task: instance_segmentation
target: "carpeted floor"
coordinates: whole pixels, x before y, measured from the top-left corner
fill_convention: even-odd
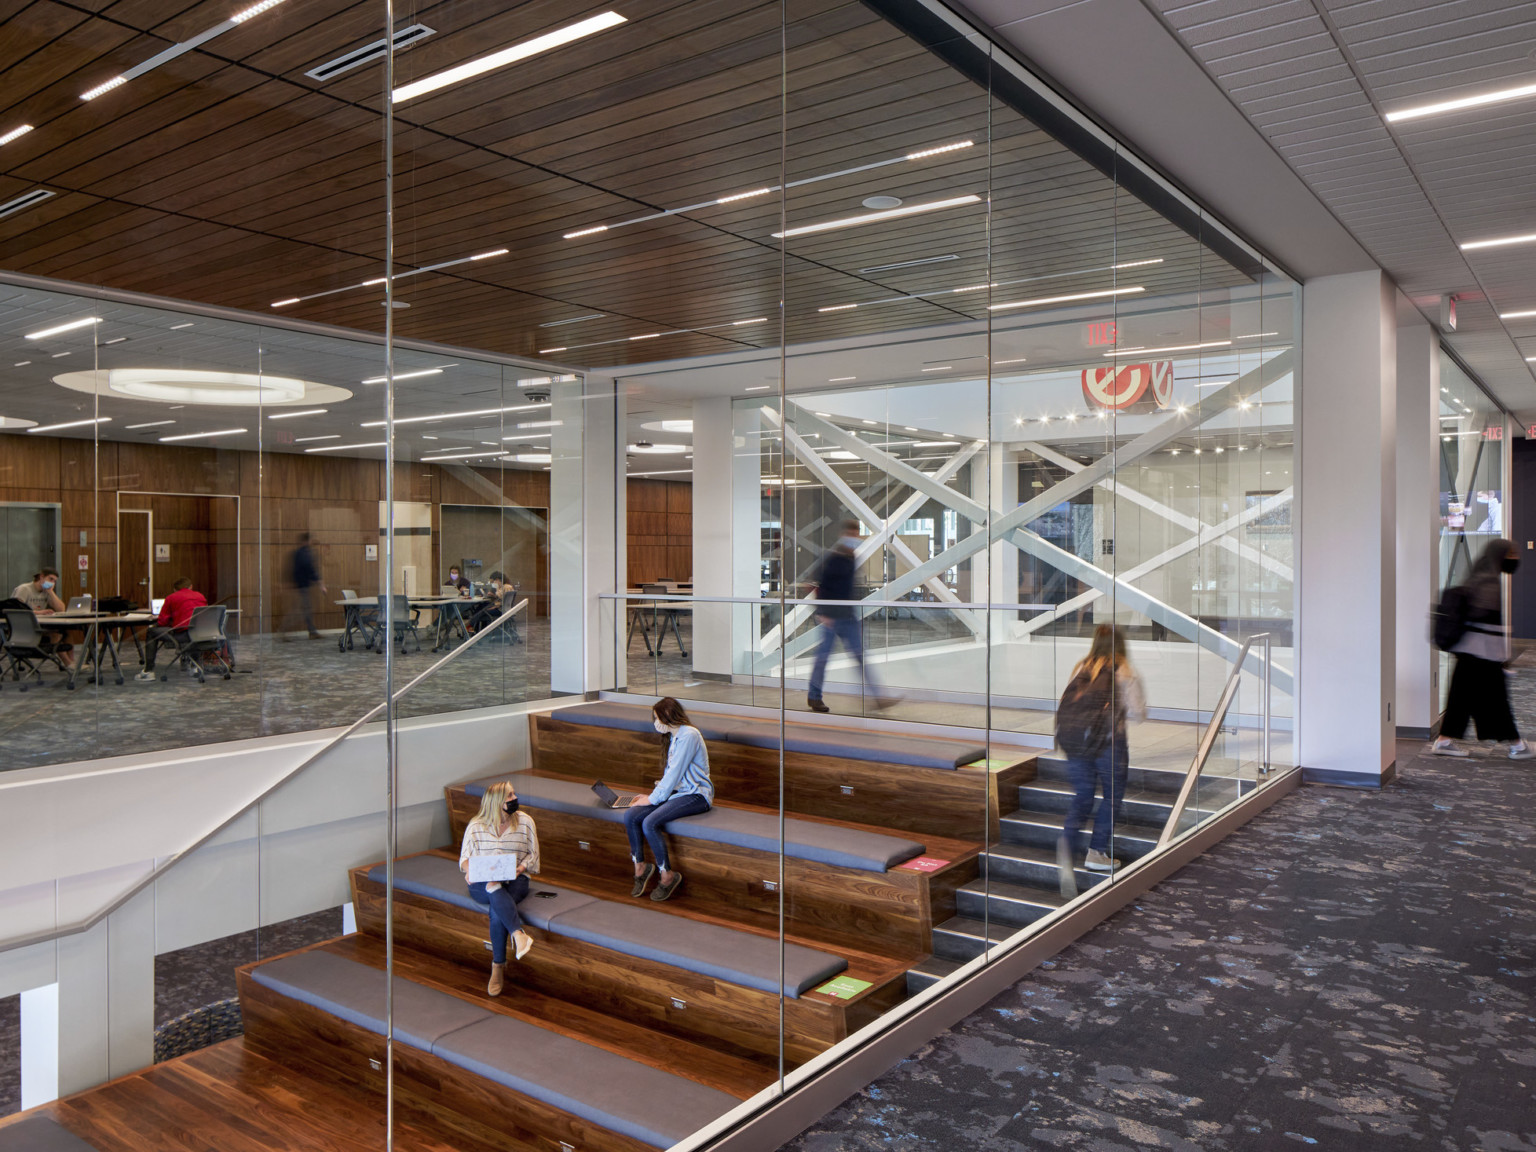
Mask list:
[[[1305,786],[854,1097],[786,1147],[794,1152],[1088,1150],[1237,1150],[1304,1147],[1359,1152],[1419,1149],[1509,1152],[1536,1149],[1536,896],[1531,877],[1536,863],[1536,761],[1429,759],[1421,743],[1399,742],[1399,779],[1378,793]],[[1536,671],[1519,673],[1514,701],[1527,729],[1536,729]]]

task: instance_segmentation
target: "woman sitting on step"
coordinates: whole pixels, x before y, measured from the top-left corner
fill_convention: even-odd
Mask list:
[[[714,790],[709,775],[708,755],[701,732],[693,726],[682,705],[676,699],[666,696],[653,705],[653,722],[657,731],[668,736],[664,774],[645,802],[627,808],[624,819],[636,875],[631,895],[642,896],[653,874],[660,870],[660,883],[650,899],[661,902],[671,897],[683,879],[681,874],[671,869],[664,829],[667,823],[678,818],[706,813],[712,805]],[[650,844],[657,865],[645,862],[643,839]]]
[[[533,946],[533,941],[523,928],[517,904],[527,897],[530,885],[527,873],[540,871],[539,844],[534,820],[522,810],[511,782],[500,782],[486,788],[478,813],[467,825],[462,843],[459,867],[468,878],[471,857],[516,854],[515,879],[469,882],[467,891],[473,900],[488,908],[490,937],[493,964],[487,992],[494,997],[503,990],[506,959],[506,942],[509,934],[515,945],[515,956],[520,961]]]

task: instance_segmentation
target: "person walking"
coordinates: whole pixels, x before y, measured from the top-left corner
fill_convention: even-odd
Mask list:
[[[1057,743],[1067,757],[1074,790],[1058,844],[1058,865],[1063,896],[1075,896],[1074,845],[1089,815],[1093,813],[1093,826],[1084,867],[1091,872],[1111,872],[1122,863],[1112,857],[1113,830],[1121,818],[1129,767],[1126,725],[1129,719],[1144,719],[1146,707],[1143,685],[1129,661],[1122,631],[1110,624],[1097,625],[1088,655],[1075,667],[1057,710]],[[1095,791],[1103,793],[1095,813]]]
[[[303,620],[310,640],[320,639],[321,635],[315,626],[314,619],[315,607],[314,600],[316,588],[322,594],[326,588],[321,580],[318,559],[311,545],[311,536],[306,532],[299,537],[299,544],[290,557],[289,572],[291,582],[295,590]]]
[[[1475,721],[1478,740],[1507,742],[1509,760],[1531,759],[1536,753],[1519,734],[1511,709],[1504,666],[1510,658],[1509,631],[1503,616],[1502,576],[1514,573],[1520,560],[1513,542],[1503,538],[1490,541],[1473,565],[1465,584],[1447,594],[1441,608],[1454,601],[1461,634],[1447,649],[1456,656],[1440,733],[1429,749],[1433,755],[1466,758],[1471,753],[1460,745],[1470,721]]]
[[[875,698],[877,707],[886,708],[893,702],[884,697],[865,660],[862,638],[862,623],[854,606],[848,603],[830,603],[816,607],[815,614],[822,631],[816,652],[807,695],[808,708],[813,712],[826,713],[831,711],[822,698],[827,663],[839,638],[857,662],[867,696]],[[819,562],[813,596],[822,601],[850,601],[854,600],[855,554],[860,541],[858,521],[850,519],[842,521],[840,538]]]

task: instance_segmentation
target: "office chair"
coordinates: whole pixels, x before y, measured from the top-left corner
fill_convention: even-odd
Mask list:
[[[348,625],[338,643],[338,650],[344,651],[352,647],[352,630],[354,625],[363,637],[365,648],[372,649],[377,638],[379,630],[379,614],[377,606],[357,605],[347,609],[348,615]],[[343,599],[353,601],[360,599],[356,590],[342,589]]]
[[[378,648],[381,655],[384,651],[386,644],[397,639],[401,645],[401,653],[406,654],[406,636],[409,635],[415,638],[417,646],[416,651],[421,652],[421,642],[418,628],[419,610],[413,610],[407,596],[401,594],[391,598],[392,612],[388,629],[388,635]]]
[[[227,641],[225,634],[226,607],[222,605],[208,605],[193,609],[187,630],[173,634],[178,644],[175,658],[178,666],[192,669],[200,683],[206,683],[203,657],[211,654],[219,667],[223,669],[223,679],[231,680],[232,668],[225,656]],[[168,679],[168,672],[161,675],[162,682]]]
[[[50,662],[67,675],[68,670],[55,650],[43,646],[44,635],[35,613],[29,609],[6,609],[4,613],[8,634],[4,642],[4,654],[9,662],[13,681],[20,683],[20,691],[26,692],[30,684],[21,683],[23,676],[35,678],[40,685],[43,681],[41,667]]]

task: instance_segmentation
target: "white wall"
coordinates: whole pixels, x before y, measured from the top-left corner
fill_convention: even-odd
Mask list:
[[[1437,334],[1422,321],[1398,330],[1396,499],[1397,541],[1395,561],[1397,585],[1396,643],[1396,725],[1403,728],[1428,729],[1436,722],[1439,710],[1436,681],[1438,658],[1429,636],[1429,609],[1436,599],[1439,540],[1439,344]]]
[[[1395,289],[1382,273],[1370,272],[1319,278],[1304,285],[1301,424],[1299,586],[1302,591],[1297,613],[1299,762],[1313,779],[1358,784],[1379,783],[1395,766],[1395,718],[1391,718],[1396,686],[1396,338]]]
[[[714,397],[693,401],[692,551],[694,596],[734,596],[732,545],[734,428],[731,398]],[[693,610],[692,655],[694,669],[707,675],[728,676],[732,670],[733,627],[731,606],[698,604]]]

